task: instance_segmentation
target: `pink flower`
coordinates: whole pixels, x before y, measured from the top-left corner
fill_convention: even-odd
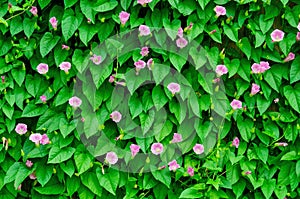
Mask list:
[[[285,57],[284,62],[288,62],[294,60],[295,58],[295,54],[291,52],[290,52],[286,58]]]
[[[122,114],[120,112],[116,111],[115,111],[110,114],[110,118],[115,122],[117,123],[120,122],[121,118],[122,120]]]
[[[48,71],[48,65],[44,63],[40,63],[37,67],[37,69],[38,73],[42,74],[46,74]]]
[[[131,153],[133,158],[134,157],[135,157],[138,152],[139,152],[140,148],[140,146],[135,144],[131,144],[130,147]]]
[[[211,33],[209,33],[210,35],[215,33],[216,31],[216,29],[213,30],[209,32]]]
[[[170,92],[174,95],[179,92],[180,92],[180,85],[176,83],[173,83],[173,82],[169,84],[168,85],[167,87]]]
[[[204,146],[201,144],[197,144],[193,147],[193,151],[197,154],[199,155],[203,153],[204,151]]]
[[[80,107],[81,103],[82,105],[82,100],[76,96],[74,96],[69,99],[69,103],[73,108],[77,108]]]
[[[69,46],[62,44],[62,49],[70,50],[69,49],[71,48]]]
[[[232,142],[232,146],[236,146],[234,147],[238,148],[239,144],[240,141],[239,141],[238,137],[235,137]]]
[[[249,175],[253,172],[250,171],[245,171],[245,175]]]
[[[92,22],[90,18],[87,18],[87,23],[90,24]]]
[[[2,137],[3,146],[3,148],[4,146],[6,151],[8,148],[8,143],[9,145],[8,140],[8,139],[4,137]]]
[[[219,77],[214,79],[213,78],[213,83],[219,83],[220,82],[220,78]]]
[[[284,142],[278,142],[280,143],[275,143],[275,146],[284,146],[284,147],[288,146],[288,143]]]
[[[193,168],[189,166],[187,170],[187,172],[191,177],[194,176],[194,169]]]
[[[112,83],[115,81],[115,76],[113,75],[112,74],[109,78],[109,82]]]
[[[56,17],[51,17],[49,21],[51,24],[54,30],[58,29],[57,28],[57,25],[58,21],[57,21]]]
[[[249,94],[253,95],[257,94],[260,90],[260,86],[254,83],[252,83],[251,93]]]
[[[176,162],[178,161],[174,160],[168,163],[169,169],[171,171],[176,171],[179,167],[180,169],[180,165]]]
[[[151,146],[151,151],[154,155],[158,155],[162,153],[164,149],[163,145],[160,143],[153,143]]]
[[[62,62],[59,66],[61,70],[64,70],[67,74],[68,72],[71,67],[71,63],[69,62]]]
[[[270,69],[269,63],[264,61],[261,61],[260,64],[262,73],[269,69]]]
[[[44,95],[40,96],[40,100],[44,103],[46,103],[47,98],[45,97],[47,96]]]
[[[222,15],[226,15],[226,8],[222,6],[216,6],[214,9],[215,13],[216,11],[216,16],[218,17]]]
[[[179,37],[176,41],[176,43],[177,47],[181,48],[181,49],[185,47],[186,47],[186,46],[188,43],[188,41],[182,37],[180,39]]]
[[[186,31],[188,31],[192,29],[193,25],[192,21],[191,23],[190,21],[190,25],[185,28]]]
[[[20,191],[21,191],[22,185],[23,184],[20,184],[17,189]]]
[[[223,74],[227,74],[228,72],[228,70],[226,66],[224,65],[217,65],[215,72],[216,72],[218,76],[222,76]]]
[[[154,62],[152,58],[150,58],[147,62],[147,66],[149,70],[152,70],[152,65],[153,67]]]
[[[15,129],[16,132],[21,135],[26,133],[27,131],[27,125],[22,123],[18,123]]]
[[[300,32],[298,32],[296,36],[296,40],[299,41],[300,41]]]
[[[90,61],[91,59],[93,63],[97,65],[99,65],[101,63],[102,59],[102,57],[100,56],[98,56],[94,54],[91,58],[90,56]]]
[[[142,47],[141,52],[140,53],[143,57],[148,55],[149,51],[148,47]]]
[[[251,67],[253,73],[256,74],[260,73],[261,72],[261,68],[260,64],[254,63]]]
[[[37,178],[35,174],[35,172],[34,172],[30,174],[29,177],[30,179],[35,180]]]
[[[37,16],[38,11],[37,8],[38,7],[32,6],[30,10],[31,13],[35,16]]]
[[[32,161],[28,160],[26,161],[26,165],[28,168],[32,167],[33,164]]]
[[[115,83],[118,85],[125,86],[126,86],[126,83],[124,82],[119,81]]]
[[[283,40],[285,33],[282,31],[278,29],[275,29],[271,34],[272,41],[274,42],[278,42]]]
[[[109,152],[106,154],[106,158],[105,159],[108,163],[113,165],[117,163],[118,159],[118,158],[115,152]]]
[[[1,76],[1,79],[3,85],[5,82],[5,76]]]
[[[140,25],[139,28],[140,36],[146,36],[151,34],[150,29],[148,26],[144,25]]]
[[[35,134],[31,134],[29,137],[29,141],[30,140],[36,144],[39,144],[41,139],[42,139],[42,135],[39,133],[33,133]]]
[[[300,23],[299,21],[297,28],[300,32]]]
[[[230,104],[233,110],[240,109],[242,108],[242,102],[238,100],[234,99]]]
[[[130,16],[130,14],[126,12],[122,11],[121,13],[120,11],[119,18],[122,25],[126,25],[125,24],[128,20]]]
[[[279,98],[275,98],[274,101],[274,103],[278,103],[279,102]]]
[[[140,60],[134,63],[134,64],[136,68],[137,73],[138,72],[142,69],[145,68],[146,64],[143,60]]]
[[[173,138],[171,142],[173,143],[177,143],[182,141],[182,135],[178,133],[174,133]]]
[[[148,3],[152,2],[152,0],[137,0],[137,3],[142,5],[143,6],[144,6]]]
[[[183,29],[181,27],[178,29],[177,36],[181,38],[183,37]]]
[[[40,144],[45,145],[50,143],[50,141],[47,135],[48,134],[43,134],[41,140],[40,139]]]

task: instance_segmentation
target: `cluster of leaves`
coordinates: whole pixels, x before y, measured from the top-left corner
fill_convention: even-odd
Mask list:
[[[0,198],[8,198],[203,198],[296,198],[300,196],[298,185],[300,180],[299,116],[300,110],[300,56],[296,37],[300,13],[300,6],[298,0],[153,0],[141,6],[136,0],[66,0],[57,2],[49,0],[10,0],[0,3],[0,110],[0,132],[3,143],[0,147]],[[168,146],[175,132],[181,133],[188,142],[178,143],[179,148],[171,148],[159,157],[151,154],[150,147],[156,141]],[[142,46],[149,46],[148,58],[154,58],[153,70],[142,69],[137,76],[133,64],[143,58],[139,52]],[[177,29],[187,27],[192,23],[192,27],[186,28],[184,36],[190,44],[182,49],[176,48]],[[114,148],[118,148],[119,164],[115,167],[104,162],[105,154]],[[47,134],[52,143],[38,146],[28,138],[33,133]],[[272,68],[261,74],[252,74],[250,65],[267,60]],[[77,109],[72,108],[67,101],[75,94],[88,103]],[[124,115],[127,107],[128,113],[117,126],[110,118],[110,114],[117,109]],[[130,32],[142,25],[150,26],[152,35],[140,38],[137,32]],[[138,144],[145,156],[130,158],[130,143]],[[222,75],[220,82],[214,81],[217,76],[215,70],[218,64],[224,64],[228,69],[228,74]],[[286,33],[282,41],[273,43],[270,34],[277,28]],[[167,88],[169,82],[180,82],[181,91],[174,97]],[[233,111],[229,104],[235,98],[243,102],[243,109]],[[28,132],[22,136],[15,132],[18,123],[27,124]],[[201,155],[194,154],[192,147],[201,142],[205,148],[205,153]],[[36,67],[41,63],[46,63],[50,68],[46,75],[39,74]],[[168,169],[168,163],[175,158],[181,167],[174,172]],[[119,17],[121,10],[131,14],[125,25],[121,24]],[[218,5],[226,7],[226,15],[217,17],[214,8]],[[68,73],[59,69],[61,62],[70,62],[72,66]],[[102,63],[98,66],[89,59],[93,54],[101,55]],[[252,82],[260,85],[261,92],[250,96]],[[296,58],[289,62],[283,62],[290,52],[296,53]],[[48,22],[53,16],[58,20],[57,29]],[[240,141],[238,147],[232,146],[232,141],[237,136]],[[36,17],[29,11],[35,5],[38,11]],[[194,168],[194,175],[189,175],[187,167]],[[145,138],[134,136],[134,132],[142,133]],[[178,149],[183,153],[180,157],[175,156]],[[28,160],[34,164],[30,167],[25,164]],[[154,83],[143,85],[148,79]],[[46,96],[46,102],[41,101],[41,96]],[[114,74],[114,83],[108,80]],[[63,49],[61,45],[67,45],[69,49]]]

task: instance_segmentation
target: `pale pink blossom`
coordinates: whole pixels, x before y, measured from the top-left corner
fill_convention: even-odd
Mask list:
[[[136,68],[137,73],[138,72],[142,69],[145,68],[146,64],[143,60],[140,60],[134,63],[134,64]]]
[[[38,7],[32,6],[30,10],[31,13],[35,16],[37,16],[38,11],[37,8]]]
[[[71,63],[69,62],[62,62],[59,66],[60,69],[65,71],[67,74],[68,72],[69,71],[71,67]]]
[[[299,21],[297,28],[300,32],[300,23]]]
[[[99,65],[101,63],[102,59],[102,57],[100,56],[98,56],[94,54],[91,58],[90,56],[90,60],[92,60],[92,61],[95,65]]]
[[[270,69],[270,67],[269,63],[265,61],[262,61],[260,62],[261,70],[262,73],[269,69]]]
[[[55,31],[57,29],[57,25],[58,21],[57,21],[56,17],[51,17],[49,21]]]
[[[149,50],[148,47],[142,47],[140,53],[143,57],[148,55],[149,54]]]
[[[235,137],[232,142],[232,146],[236,146],[234,147],[238,148],[240,142],[238,137]]]
[[[187,31],[191,30],[194,24],[191,22],[190,21],[189,27],[188,25],[185,29],[185,31]]]
[[[222,15],[226,15],[226,8],[222,6],[216,6],[214,9],[215,12],[217,17],[221,16]]]
[[[278,29],[275,29],[271,34],[272,41],[274,42],[278,42],[283,40],[285,33],[282,31]]]
[[[26,162],[26,166],[29,168],[33,166],[33,165],[32,161],[28,160]]]
[[[240,109],[242,108],[242,102],[238,100],[234,99],[230,104],[233,110]]]
[[[220,78],[219,77],[214,79],[213,78],[213,83],[219,83],[220,82]]]
[[[171,141],[173,143],[177,143],[182,141],[182,135],[178,133],[174,133],[173,138]]]
[[[62,49],[70,50],[69,49],[71,48],[69,46],[62,44]]]
[[[117,123],[121,121],[120,120],[122,119],[122,114],[118,111],[113,111],[110,115],[110,117],[113,121]]]
[[[245,171],[245,175],[249,175],[253,172],[250,171]]]
[[[177,93],[179,93],[181,88],[180,89],[180,85],[176,83],[172,82],[173,83],[168,84],[167,89],[174,95]]]
[[[152,58],[150,58],[147,62],[147,66],[149,70],[152,70],[152,65],[153,67],[154,62]]]
[[[118,85],[125,86],[126,86],[126,83],[124,82],[119,81],[115,83]]]
[[[148,3],[152,2],[152,0],[137,0],[137,3],[142,5],[143,6],[144,6]]]
[[[221,76],[228,73],[228,70],[226,66],[224,65],[217,65],[215,72],[216,72],[218,76]]]
[[[44,63],[40,63],[37,67],[37,69],[38,73],[42,74],[46,74],[48,71],[48,65]]]
[[[199,155],[203,153],[204,151],[204,146],[201,144],[195,144],[194,148],[193,146],[193,151],[197,154]]]
[[[45,145],[50,143],[49,136],[48,138],[47,134],[43,134],[41,140],[40,139],[40,144]]]
[[[2,76],[1,77],[2,84],[6,83],[5,82],[5,76],[4,75]]]
[[[181,48],[181,49],[187,46],[188,42],[185,38],[181,37],[182,38],[178,38],[176,41],[176,43],[177,47]]]
[[[171,171],[176,171],[179,167],[180,169],[180,165],[176,162],[178,161],[174,160],[168,163],[169,169]]]
[[[35,143],[35,144],[39,144],[41,139],[42,139],[42,135],[39,133],[34,133],[29,136],[29,140]]]
[[[117,163],[118,159],[117,154],[114,152],[109,152],[106,154],[106,158],[105,159],[108,163],[113,165]]]
[[[82,100],[78,97],[76,96],[74,96],[69,99],[69,103],[73,108],[77,108],[80,107],[81,103],[82,105]]]
[[[122,25],[126,25],[124,24],[129,20],[130,14],[124,11],[121,11],[119,15],[119,18]]]
[[[183,30],[181,26],[178,30],[177,35],[178,37],[182,38],[183,36]]]
[[[81,119],[81,122],[85,122],[85,118],[83,116]]]
[[[296,39],[298,41],[300,41],[300,32],[297,32]]]
[[[21,191],[22,185],[23,184],[20,184],[17,189],[17,190]]]
[[[44,103],[46,103],[47,97],[45,95],[41,95],[43,96],[40,96],[40,100]]]
[[[150,28],[148,26],[144,25],[140,25],[139,28],[140,37],[141,36],[146,36],[151,34]]]
[[[193,168],[189,166],[187,170],[187,172],[191,177],[194,176],[194,169]]]
[[[284,62],[288,62],[294,60],[295,58],[295,54],[291,52],[290,52],[286,58],[285,57]]]
[[[261,73],[261,68],[260,64],[254,63],[251,67],[253,73],[256,74]]]
[[[115,81],[115,76],[113,75],[112,74],[109,78],[109,82],[112,83]]]
[[[135,144],[131,144],[130,147],[132,157],[135,157],[138,152],[139,152],[140,148],[140,146]]]
[[[249,94],[253,95],[257,94],[260,90],[260,86],[254,83],[252,83],[251,93]]]
[[[18,123],[15,129],[16,132],[21,135],[26,133],[27,131],[27,125],[23,123]]]
[[[281,146],[285,147],[288,146],[288,143],[284,142],[279,142],[274,144],[276,145],[274,146]]]
[[[279,98],[275,98],[274,101],[274,103],[278,103],[279,102]]]
[[[209,32],[210,35],[215,33],[216,31],[216,29],[213,30]]]
[[[29,177],[30,179],[35,180],[37,178],[35,174],[35,172],[34,172],[30,174]]]
[[[8,145],[9,143],[7,138],[3,137],[2,136],[3,148],[4,146],[6,151],[8,149]]]
[[[161,170],[166,168],[166,166],[164,165],[159,167],[158,166],[158,170]]]
[[[92,22],[90,18],[87,18],[87,23],[90,24]]]
[[[151,151],[154,155],[158,155],[162,153],[164,149],[163,145],[160,143],[153,143],[151,146]]]

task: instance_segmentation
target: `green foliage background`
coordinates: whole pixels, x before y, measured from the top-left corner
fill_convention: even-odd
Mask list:
[[[0,84],[0,134],[9,140],[8,149],[0,144],[0,198],[150,198],[295,198],[300,197],[299,181],[300,177],[299,119],[300,107],[300,67],[299,44],[296,40],[297,29],[300,13],[299,1],[295,0],[163,0],[154,0],[144,7],[140,5],[134,0],[67,0],[61,1],[41,0],[35,1],[11,0],[0,2],[0,75],[5,77],[5,82]],[[206,50],[204,54],[194,49],[189,51],[187,56],[193,60],[195,66],[166,51],[151,48],[149,57],[155,58],[156,62],[177,70],[189,81],[198,97],[196,101],[199,107],[202,125],[197,128],[197,136],[193,142],[203,143],[208,128],[210,103],[210,91],[216,89],[217,85],[208,87],[203,78],[197,76],[197,70],[207,71],[205,80],[211,82],[216,64],[226,64],[229,74],[222,76],[228,109],[232,99],[240,99],[247,108],[227,115],[217,144],[213,150],[206,152],[206,158],[197,156],[189,145],[187,154],[177,160],[182,167],[175,172],[170,172],[168,168],[147,173],[136,174],[126,173],[113,169],[96,160],[85,148],[75,127],[80,120],[73,118],[73,110],[68,103],[69,98],[73,96],[73,88],[77,74],[83,72],[91,62],[85,55],[97,51],[97,46],[105,42],[109,37],[138,27],[143,24],[150,27],[167,28],[176,32],[179,27],[186,27],[192,22],[194,27],[185,33],[189,41],[194,40]],[[169,112],[166,126],[161,132],[160,136],[143,141],[132,138],[122,140],[118,145],[124,147],[133,142],[143,145],[143,152],[149,152],[150,144],[156,141],[167,143],[172,139],[173,133],[179,131],[182,117],[167,90],[160,85],[154,87],[148,87],[134,95],[129,105],[131,113],[144,126],[143,119],[150,108],[164,106]],[[113,110],[110,104],[114,84],[108,82],[108,77],[118,69],[118,79],[122,81],[122,74],[134,67],[133,63],[139,59],[139,48],[118,59],[101,71],[93,79],[96,86],[93,107],[101,115],[103,131],[112,139],[124,133],[110,120],[109,115]],[[47,133],[52,144],[36,147],[28,138],[31,132]],[[251,64],[261,61],[269,61],[271,69],[260,75],[251,74]],[[270,34],[275,28],[286,32],[283,41],[276,43],[272,42]],[[176,36],[171,32],[161,37],[152,38],[160,45],[167,41],[174,41]],[[29,132],[21,136],[14,131],[17,123],[27,123]],[[121,28],[118,16],[121,11],[130,12],[130,20]],[[39,74],[35,67],[40,63],[47,63],[49,67],[48,77]],[[226,16],[215,17],[214,9],[217,4],[226,7],[227,12]],[[72,62],[70,73],[66,74],[57,67],[64,61]],[[254,96],[249,96],[252,82],[260,85],[262,92]],[[54,15],[58,21],[58,27],[55,32],[48,21]],[[296,54],[295,60],[286,63],[282,61],[291,51]],[[231,142],[235,136],[240,138],[239,148],[232,147]],[[34,17],[29,11],[32,5],[38,7],[38,17]],[[186,171],[188,166],[193,166],[196,174],[191,178]],[[26,168],[25,163],[28,158],[34,163],[33,168]],[[276,142],[288,142],[288,147],[276,147]],[[43,104],[40,100],[41,95],[47,95],[47,103]],[[32,181],[28,176],[35,171],[37,179]],[[62,44],[68,45],[71,50],[61,50]],[[101,51],[103,57],[111,55]],[[272,102],[276,98],[280,98],[278,103]],[[8,11],[8,2],[13,6]],[[250,175],[245,175],[245,171],[251,171]],[[16,189],[22,183],[21,191]]]

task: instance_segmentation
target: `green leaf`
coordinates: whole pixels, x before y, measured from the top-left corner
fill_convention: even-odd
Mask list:
[[[290,74],[290,84],[294,83],[300,80],[300,56],[297,56],[291,65]]]
[[[11,106],[7,104],[6,104],[4,105],[3,105],[2,109],[5,115],[6,115],[11,121],[13,116],[14,110],[15,109]]]
[[[206,6],[210,1],[211,0],[198,0],[198,2],[200,5],[202,9],[203,11]]]
[[[264,147],[260,145],[258,148],[257,146],[254,148],[256,153],[260,160],[262,160],[266,165],[266,163],[268,159],[269,152],[268,148]]]
[[[274,179],[267,179],[269,180],[265,180],[263,185],[262,185],[261,189],[263,193],[266,198],[270,198],[275,188],[276,184],[276,180]]]
[[[12,36],[16,35],[17,34],[23,30],[23,22],[21,17],[20,16],[16,16],[18,17],[14,17],[11,21],[10,26],[10,32]]]
[[[58,36],[53,36],[50,32],[46,32],[43,36],[40,42],[40,52],[42,57],[45,57],[56,45],[60,39],[60,37]]]
[[[78,153],[77,151],[74,155],[75,164],[78,171],[79,175],[83,173],[89,169],[91,165],[92,161],[90,155],[86,153],[84,153],[80,151]]]
[[[281,76],[271,69],[269,70],[264,73],[264,77],[267,82],[270,86],[272,88],[274,88],[279,94],[279,88],[281,84]]]
[[[50,0],[38,0],[39,6],[40,4],[41,9],[43,9],[52,1]]]
[[[12,76],[13,74],[14,79],[21,88],[21,84],[22,85],[25,78],[26,72],[25,70],[21,69],[22,70],[17,69],[13,69],[11,72]]]
[[[37,180],[42,186],[42,187],[47,184],[47,183],[51,178],[53,171],[53,166],[45,165],[41,165],[40,163],[38,167],[37,165],[36,172]]]
[[[72,160],[68,160],[65,165],[64,161],[63,163],[60,163],[60,168],[71,178],[75,171],[75,168]]]
[[[284,87],[283,91],[284,95],[287,99],[291,107],[299,113],[300,113],[300,85],[298,82],[293,89],[293,87],[289,85]]]
[[[77,70],[81,73],[86,69],[90,61],[89,59],[89,55],[87,51],[84,52],[78,49],[75,49],[74,53],[72,57],[72,62],[75,66]]]
[[[161,109],[168,101],[168,99],[164,92],[164,90],[159,86],[155,86],[152,91],[152,98],[154,105],[155,106],[157,111]]]
[[[195,47],[191,47],[190,51],[189,52],[189,53],[193,60],[195,64],[195,69],[197,70],[203,66],[205,66],[203,65],[207,62],[206,53],[206,52],[204,48],[201,48],[199,52],[198,51]]]
[[[157,170],[152,171],[152,175],[153,175],[155,179],[161,182],[167,186],[169,188],[170,188],[171,180],[171,174],[169,170],[167,169],[159,170],[155,169]]]
[[[130,7],[130,6],[132,2],[132,0],[122,0],[121,2],[120,0],[121,6],[125,11]]]
[[[87,172],[87,173],[80,175],[82,184],[89,188],[91,191],[100,197],[101,197],[102,193],[102,187],[101,187],[98,179],[95,173],[93,172]]]
[[[78,28],[79,27],[79,23],[77,18],[74,16],[69,16],[65,18],[62,21],[62,33],[64,37],[65,41],[68,41],[72,36]]]
[[[128,105],[130,109],[131,114],[133,119],[138,116],[138,115],[142,113],[143,110],[143,106],[140,100],[140,98],[139,100],[136,94],[134,95],[132,95],[129,100],[128,103]]]
[[[14,181],[17,173],[22,164],[19,162],[15,162],[15,163],[11,165],[6,173],[4,180],[4,184],[6,184]]]
[[[168,120],[167,120],[164,125],[161,131],[155,135],[155,139],[159,142],[163,140],[166,137],[172,132],[173,124],[173,123]]]
[[[44,114],[45,112],[48,108],[48,106],[47,105],[43,105],[39,106],[31,103],[27,105],[24,109],[23,114],[22,112],[22,117],[34,117]]]
[[[260,15],[259,20],[259,25],[261,30],[264,35],[269,31],[272,26],[274,22],[274,18],[268,19],[269,20],[264,20],[264,15]]]
[[[231,40],[235,42],[239,41],[238,40],[238,28],[237,24],[235,24],[232,26],[230,26],[226,24],[224,24],[224,32],[228,37]]]
[[[112,0],[108,2],[106,2],[100,5],[93,8],[95,11],[100,12],[106,12],[112,10],[118,5],[118,1]]]
[[[248,59],[250,59],[251,53],[251,46],[248,38],[247,37],[243,37],[240,41],[238,45],[239,47],[242,51],[243,52],[244,52]]]
[[[286,186],[283,186],[277,185],[274,191],[276,196],[279,198],[285,198],[285,197],[287,194],[287,190]]]
[[[268,109],[272,102],[271,100],[267,100],[263,97],[261,95],[257,95],[257,107],[259,111],[260,115],[264,115],[262,114]]]
[[[296,151],[291,151],[282,156],[283,157],[279,160],[297,160],[299,157]]]
[[[75,148],[69,147],[67,147],[62,149],[58,148],[60,147],[54,146],[50,149],[49,153],[48,164],[55,164],[63,162],[71,158],[75,151]]]
[[[154,81],[155,79],[156,85],[157,85],[161,83],[170,72],[170,66],[159,64],[154,63],[154,66],[152,70]]]
[[[145,69],[142,69],[137,76],[136,73],[134,70],[131,70],[125,74],[125,78],[128,89],[131,94],[132,95],[136,89],[140,87],[142,84],[151,79],[150,76],[149,70]]]
[[[63,193],[65,188],[64,187],[62,184],[54,184],[50,185],[47,185],[43,187],[34,187],[33,189],[39,193],[43,195],[59,195],[57,194],[62,195]]]
[[[77,3],[78,0],[64,0],[65,9],[66,8],[73,6],[76,2]]]
[[[119,180],[119,175],[120,177],[119,171],[112,169],[108,169],[110,170],[103,175],[102,172],[99,167],[96,170],[96,174],[100,184],[102,187],[115,196],[116,194],[116,190],[118,186]]]
[[[30,38],[33,33],[35,29],[36,18],[28,19],[30,18],[25,18],[23,21],[23,27],[25,35],[29,38]]]
[[[259,31],[256,31],[255,34],[255,48],[256,48],[262,45],[266,38],[266,35]]]
[[[180,194],[179,198],[202,198],[203,196],[203,194],[193,187],[191,187],[186,189]]]
[[[178,72],[180,72],[187,60],[185,58],[178,54],[172,53],[170,53],[170,60],[172,64],[176,68]]]
[[[164,18],[163,21],[163,25],[167,33],[172,40],[174,40],[176,38],[178,31],[179,27],[180,29],[181,24],[180,20],[174,20],[171,22],[166,18]]]
[[[277,6],[273,5],[271,5],[263,7],[265,8],[265,13],[266,11],[265,15],[264,20],[267,20],[275,17],[279,15],[280,11]]]

